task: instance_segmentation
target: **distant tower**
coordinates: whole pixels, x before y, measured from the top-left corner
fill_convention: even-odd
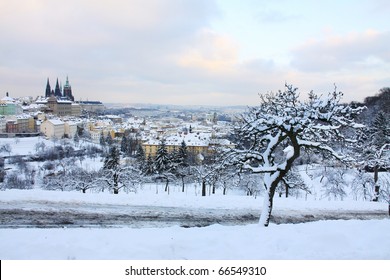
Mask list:
[[[49,77],[47,80],[46,90],[45,92],[45,96],[46,98],[50,97],[51,93],[51,89],[49,81]]]
[[[69,100],[74,101],[74,96],[73,98],[71,86],[69,83],[68,76],[67,76],[65,85],[64,85],[63,89],[63,93],[64,97],[68,99]]]
[[[61,88],[60,90],[58,79],[57,77],[56,86],[54,92],[55,97],[60,98],[62,97]]]

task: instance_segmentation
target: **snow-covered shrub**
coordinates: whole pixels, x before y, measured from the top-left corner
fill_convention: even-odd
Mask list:
[[[33,188],[33,184],[31,184],[31,181],[19,175],[18,172],[14,171],[6,175],[5,180],[3,187],[5,189],[31,189]]]

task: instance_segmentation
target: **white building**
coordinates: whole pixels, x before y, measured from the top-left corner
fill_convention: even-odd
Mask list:
[[[65,122],[64,125],[64,132],[65,136],[69,138],[73,138],[74,136],[77,132],[77,123],[73,122]]]
[[[63,121],[56,119],[49,119],[44,121],[43,121],[40,126],[40,130],[46,137],[51,138],[55,138],[59,139],[64,137],[65,133],[65,124]]]

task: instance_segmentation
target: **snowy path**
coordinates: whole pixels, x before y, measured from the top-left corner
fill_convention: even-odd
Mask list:
[[[240,224],[253,223],[257,221],[259,214],[252,210],[237,210],[233,212],[229,209],[200,209],[177,207],[121,205],[108,205],[94,204],[72,205],[68,203],[48,202],[29,202],[28,204],[18,205],[18,203],[8,204],[0,203],[0,227],[11,227],[13,228],[22,227],[113,227],[122,226],[140,228],[141,227],[163,227],[177,225],[184,227],[199,227],[213,224],[236,225]]]
[[[43,200],[39,201],[0,201],[0,228],[23,228],[38,227],[42,228],[69,227],[131,227],[135,228],[152,227],[165,227],[177,225],[184,227],[201,227],[214,224],[229,225],[243,225],[256,223],[260,215],[260,209],[244,208],[233,209],[197,207],[142,205],[104,204],[86,202],[80,203]],[[376,219],[381,219],[389,217],[385,211],[374,209],[364,210],[344,209],[340,210],[334,209],[275,209],[272,218],[272,222],[277,224],[298,223],[323,220]]]

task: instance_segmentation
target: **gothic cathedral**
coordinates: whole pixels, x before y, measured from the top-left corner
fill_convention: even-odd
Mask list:
[[[53,88],[52,90],[49,82],[49,78],[47,79],[47,83],[46,87],[45,96],[47,98],[51,96],[55,96],[58,100],[62,99],[63,101],[64,99],[67,100],[74,101],[74,96],[72,95],[72,91],[71,86],[69,83],[68,76],[66,79],[66,82],[63,88],[59,84],[58,79],[57,77],[56,85],[54,91]]]

